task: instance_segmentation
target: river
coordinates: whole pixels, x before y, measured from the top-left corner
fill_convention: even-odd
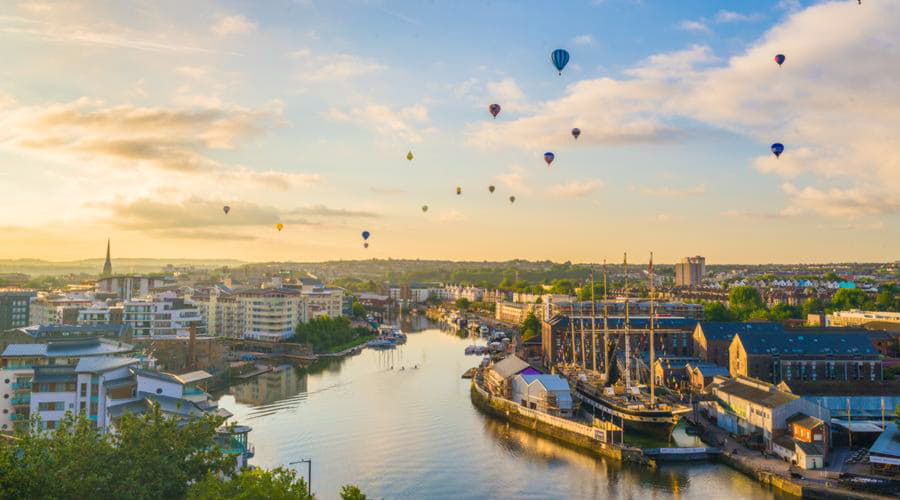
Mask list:
[[[407,343],[392,351],[365,350],[357,355],[307,368],[285,366],[229,389],[218,402],[234,414],[233,421],[252,426],[250,437],[257,453],[250,463],[269,468],[308,458],[312,460],[312,488],[319,498],[337,498],[342,484],[356,484],[371,498],[598,498],[773,499],[781,496],[731,469],[719,464],[662,465],[655,471],[598,458],[483,415],[469,401],[469,382],[459,376],[481,359],[462,352],[471,341],[426,325],[424,318],[417,318],[421,332],[406,323],[403,331],[411,332]],[[306,465],[296,465],[297,470],[306,477]],[[680,433],[678,442],[691,438]]]

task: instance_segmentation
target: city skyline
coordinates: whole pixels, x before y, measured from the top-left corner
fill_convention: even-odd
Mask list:
[[[900,125],[900,72],[893,63],[900,54],[894,34],[900,25],[900,3],[885,3],[770,1],[731,11],[699,0],[669,4],[624,0],[569,2],[556,9],[500,4],[421,5],[417,2],[320,2],[305,0],[254,5],[238,2],[130,2],[126,4],[17,2],[0,19],[0,52],[7,62],[0,88],[0,184],[4,189],[0,259],[30,257],[58,261],[102,257],[102,242],[112,237],[115,258],[231,258],[251,262],[386,258],[485,260],[619,261],[624,250],[641,262],[652,249],[658,262],[673,263],[688,255],[703,255],[712,263],[896,262],[900,238],[900,148],[893,136]],[[573,58],[560,77],[549,63],[554,48],[569,49]],[[773,141],[787,146],[780,160],[768,153]],[[486,110],[494,101],[503,107],[496,120]],[[557,154],[550,169],[542,162],[545,150]],[[369,248],[362,248],[362,230],[372,231]],[[576,142],[568,133],[575,125],[583,131]],[[778,52],[787,56],[781,68],[772,59]]]

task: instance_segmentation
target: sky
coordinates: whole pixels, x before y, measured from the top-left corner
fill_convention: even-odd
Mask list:
[[[543,259],[589,263],[654,253],[659,263],[700,254],[710,263],[884,261],[900,259],[900,0],[710,2],[697,0],[462,1],[376,0],[165,1],[161,0],[87,1],[2,0],[0,23],[0,258],[76,259],[102,256],[111,237],[114,257],[229,258],[252,261],[405,258],[470,260]],[[570,51],[571,60],[560,76],[550,63],[550,52],[558,47]],[[768,150],[776,141],[787,148],[778,160]],[[493,102],[503,107],[496,120],[487,111]],[[557,155],[549,168],[542,158],[547,150]],[[369,248],[363,248],[362,230],[370,230]],[[772,59],[780,52],[787,57],[781,68]],[[583,132],[576,141],[569,133],[574,126]]]

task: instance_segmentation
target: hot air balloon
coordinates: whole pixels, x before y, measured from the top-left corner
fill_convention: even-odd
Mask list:
[[[781,54],[777,54],[774,58],[775,62],[780,66],[784,63],[786,58],[785,55]]]
[[[544,159],[548,166],[554,161],[555,157],[554,153],[550,152],[546,152],[544,155]]]
[[[495,190],[495,186],[491,185],[490,185],[488,189],[489,189],[490,193],[493,193]]]
[[[493,116],[495,119],[501,110],[501,106],[498,104],[490,104],[489,107],[489,111]]]
[[[571,131],[572,136],[577,140],[581,133],[580,129],[578,128],[573,128]]]
[[[771,145],[771,151],[775,154],[776,158],[780,157],[780,156],[783,152],[785,148],[783,144],[779,143],[775,143]]]
[[[510,202],[513,203],[515,202],[516,198],[515,196],[510,196],[509,199]]]
[[[421,207],[423,213],[428,211],[428,207],[427,205],[423,205],[422,208]]]
[[[562,70],[567,64],[570,58],[569,54],[566,50],[562,49],[555,49],[551,54],[551,61],[554,66],[558,71],[560,76]]]
[[[275,226],[278,231],[281,232],[284,227],[285,226],[281,223],[277,223]]]
[[[230,212],[231,207],[229,206],[225,206],[224,205],[223,210],[226,215]]]
[[[364,248],[368,248],[369,246],[370,245],[366,242],[364,242]]]
[[[410,150],[406,156],[407,159],[411,161],[414,157],[412,152]]]
[[[456,190],[456,194],[459,195],[461,195],[462,190],[461,187],[457,186]]]
[[[366,240],[370,237],[370,232],[366,230],[365,229],[362,233],[362,237],[365,241]]]

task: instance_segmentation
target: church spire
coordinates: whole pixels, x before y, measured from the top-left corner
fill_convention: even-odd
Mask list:
[[[110,240],[108,239],[106,258],[105,263],[103,269],[102,276],[110,276],[112,273],[111,257],[110,248]]]

